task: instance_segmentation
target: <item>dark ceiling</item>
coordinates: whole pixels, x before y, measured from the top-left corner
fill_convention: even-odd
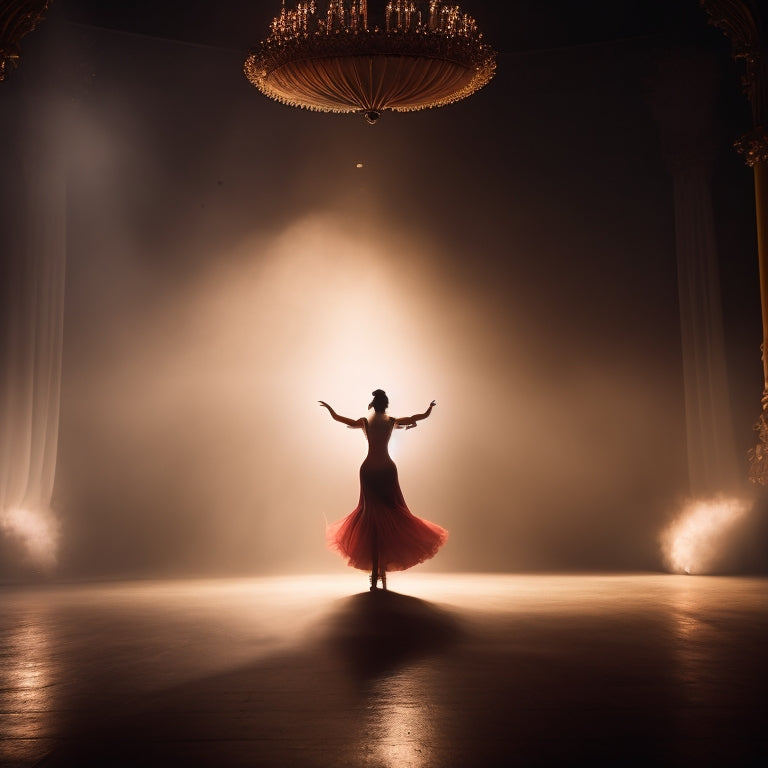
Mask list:
[[[697,0],[519,0],[500,2],[470,0],[461,4],[462,9],[474,15],[487,38],[502,54],[530,50],[585,45],[636,37],[661,36],[687,41],[706,40],[713,33]],[[270,19],[280,11],[280,0],[261,0],[254,2],[239,0],[224,0],[215,4],[205,0],[124,0],[106,3],[101,0],[57,0],[58,8],[70,21],[144,35],[227,48],[246,49],[264,36]]]

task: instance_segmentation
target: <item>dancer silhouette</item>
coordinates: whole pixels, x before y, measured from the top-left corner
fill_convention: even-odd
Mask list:
[[[368,443],[368,453],[360,468],[360,495],[358,505],[350,514],[327,527],[327,541],[330,548],[337,551],[354,568],[371,571],[371,591],[377,590],[379,579],[386,590],[386,572],[407,569],[432,557],[447,540],[448,532],[437,524],[415,517],[408,508],[399,485],[397,467],[387,451],[393,428],[414,428],[419,421],[427,418],[436,404],[433,400],[425,412],[408,417],[394,418],[387,415],[388,398],[384,390],[376,389],[368,407],[374,411],[372,415],[355,420],[338,414],[324,400],[318,403],[328,410],[333,419],[350,427],[363,429]]]

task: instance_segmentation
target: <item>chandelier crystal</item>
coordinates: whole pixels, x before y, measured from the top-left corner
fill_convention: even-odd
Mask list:
[[[384,110],[404,112],[446,105],[467,97],[489,82],[495,73],[496,52],[484,42],[474,19],[459,8],[439,1],[390,0],[370,9],[368,0],[331,0],[323,12],[315,0],[297,3],[294,8],[286,8],[284,0],[280,14],[273,19],[267,38],[249,52],[244,67],[247,78],[265,95],[287,105],[318,111],[362,114],[373,124]]]

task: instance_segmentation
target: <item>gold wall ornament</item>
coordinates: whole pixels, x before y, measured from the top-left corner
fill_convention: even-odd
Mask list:
[[[760,415],[754,428],[758,433],[759,443],[753,448],[749,449],[747,454],[750,466],[749,474],[749,478],[753,483],[768,486],[768,422],[764,413]]]
[[[768,486],[768,356],[766,352],[768,348],[768,16],[763,0],[700,0],[701,6],[710,17],[710,23],[724,32],[731,42],[733,58],[745,64],[742,79],[743,89],[752,106],[753,130],[734,144],[744,156],[746,163],[753,168],[755,187],[756,222],[763,333],[762,358],[764,381],[761,414],[755,426],[759,439],[758,445],[748,451],[750,466],[749,476],[752,482]]]
[[[27,34],[33,31],[41,20],[49,4],[49,0],[7,0],[0,5],[0,81],[4,81],[10,69],[17,67],[20,56],[22,38]]]
[[[760,0],[700,0],[701,5],[709,16],[710,23],[722,31],[730,41],[733,58],[743,64],[742,87],[753,109],[753,122],[755,126],[764,125],[768,119],[768,99],[766,99],[766,69],[768,65],[768,52],[766,48],[765,30],[761,29],[762,21],[759,11]]]
[[[753,167],[759,163],[768,162],[768,130],[764,127],[760,126],[744,136],[735,142],[734,146],[738,152],[744,156],[745,162],[749,167]]]
[[[316,1],[300,2],[289,10],[283,1],[281,14],[273,19],[267,38],[249,52],[244,65],[245,76],[265,95],[287,105],[317,111],[362,114],[373,124],[383,111],[410,111],[446,105],[467,97],[488,83],[495,73],[496,53],[482,38],[474,19],[455,6],[437,1],[379,0],[378,16],[365,0],[331,0],[323,12]]]

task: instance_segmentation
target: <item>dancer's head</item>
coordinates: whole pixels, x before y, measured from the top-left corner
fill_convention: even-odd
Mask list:
[[[389,405],[389,401],[385,392],[381,389],[377,389],[372,392],[373,398],[368,407],[373,408],[376,413],[384,413]]]

